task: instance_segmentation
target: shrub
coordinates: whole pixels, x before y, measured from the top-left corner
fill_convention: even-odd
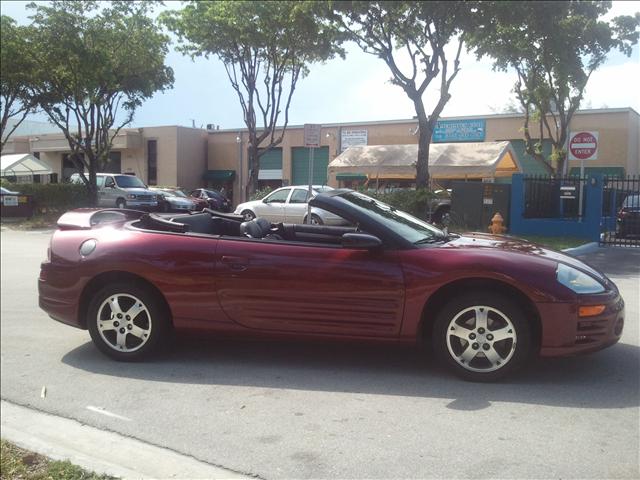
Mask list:
[[[256,190],[250,197],[250,201],[259,200],[263,199],[265,197],[273,191],[274,190],[270,187],[268,186],[261,189]]]
[[[85,207],[90,205],[89,199],[86,187],[82,184],[68,183],[57,183],[41,184],[37,183],[29,184],[21,184],[12,183],[2,180],[2,186],[11,190],[20,192],[22,194],[33,196],[34,208],[35,212],[41,213],[46,211],[63,212],[71,209]]]
[[[413,189],[403,189],[389,192],[362,191],[362,193],[377,199],[398,209],[404,211],[422,219],[426,219],[429,209],[429,203],[435,196],[434,194],[425,189],[411,190]]]

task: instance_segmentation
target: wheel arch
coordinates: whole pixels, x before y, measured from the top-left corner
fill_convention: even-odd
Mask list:
[[[78,312],[78,321],[82,328],[87,328],[87,313],[91,299],[95,293],[108,284],[118,282],[127,283],[131,283],[149,288],[154,292],[163,304],[169,314],[169,320],[173,326],[173,317],[170,306],[161,291],[150,281],[138,275],[129,272],[121,271],[107,271],[99,274],[92,278],[85,286],[80,296],[80,300]]]
[[[439,311],[453,298],[461,292],[467,292],[475,290],[488,290],[504,295],[513,300],[523,309],[530,324],[533,342],[532,347],[533,351],[539,351],[542,335],[542,325],[539,312],[531,298],[518,288],[503,281],[490,278],[473,278],[456,280],[442,286],[428,298],[423,307],[418,334],[418,338],[427,345],[432,337],[435,320]]]

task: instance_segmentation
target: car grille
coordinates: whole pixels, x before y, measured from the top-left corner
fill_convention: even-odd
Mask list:
[[[143,201],[155,201],[155,195],[136,195],[136,200]]]
[[[599,320],[583,320],[578,322],[576,340],[576,344],[587,344],[600,341],[607,336],[607,333],[609,320],[605,319]]]

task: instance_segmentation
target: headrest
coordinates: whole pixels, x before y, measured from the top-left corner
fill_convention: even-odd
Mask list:
[[[240,233],[245,236],[251,238],[263,238],[263,231],[259,224],[253,220],[248,222],[243,222],[240,226]]]

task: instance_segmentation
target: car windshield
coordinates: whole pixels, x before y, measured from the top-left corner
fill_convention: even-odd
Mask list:
[[[358,192],[348,192],[340,196],[346,200],[359,210],[381,223],[414,244],[423,244],[432,243],[444,240],[448,237],[440,230],[424,221],[417,218],[407,213]]]
[[[180,190],[172,190],[169,189],[165,190],[161,190],[162,192],[168,196],[171,196],[183,198],[187,198],[186,194]]]
[[[114,177],[117,185],[121,188],[146,188],[146,186],[138,177],[130,175],[116,175]]]

